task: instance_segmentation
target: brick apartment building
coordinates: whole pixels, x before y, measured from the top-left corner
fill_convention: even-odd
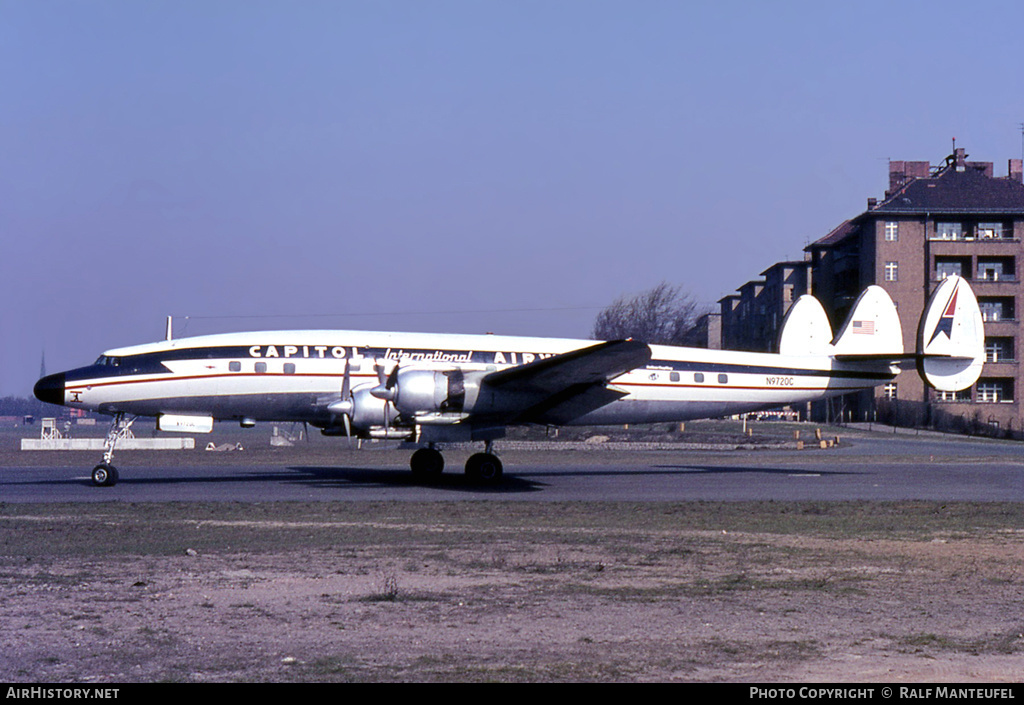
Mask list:
[[[721,348],[774,351],[781,322],[791,302],[804,293],[813,293],[827,310],[835,330],[839,328],[860,292],[872,283],[886,288],[901,314],[905,349],[915,350],[918,319],[932,291],[943,277],[955,273],[969,280],[979,300],[986,328],[986,362],[980,380],[970,389],[956,394],[933,391],[910,369],[893,383],[871,393],[848,396],[828,406],[825,412],[834,417],[841,412],[847,419],[882,418],[918,425],[976,427],[1022,434],[1021,398],[1024,394],[1024,375],[1017,360],[1024,341],[1018,314],[1024,312],[1024,296],[1018,271],[1024,237],[1024,185],[1022,160],[1011,159],[1006,176],[995,177],[992,162],[970,162],[963,149],[957,149],[938,166],[925,162],[890,161],[889,187],[883,199],[869,199],[866,210],[806,247],[804,262],[779,262],[762,273],[763,280],[748,283],[720,301]]]

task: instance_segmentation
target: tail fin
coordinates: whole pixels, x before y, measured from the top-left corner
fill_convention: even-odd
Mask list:
[[[885,357],[900,358],[904,351],[902,329],[896,307],[886,291],[880,287],[872,285],[868,287],[857,300],[844,325],[832,344],[832,353],[836,356],[869,356],[879,359]]]
[[[779,354],[792,356],[825,355],[829,353],[828,348],[833,336],[832,330],[827,316],[820,302],[812,295],[802,295],[791,307],[784,319],[778,345]]]
[[[969,284],[959,276],[951,276],[942,281],[931,296],[920,321],[917,344],[919,373],[934,388],[941,391],[957,391],[971,386],[980,376],[985,357],[984,326],[977,300]]]
[[[779,353],[785,355],[828,355],[841,362],[897,365],[904,361],[914,360],[923,379],[938,391],[958,391],[970,387],[980,376],[985,359],[984,326],[978,302],[968,282],[956,275],[943,280],[932,294],[920,320],[916,352],[905,354],[900,320],[892,298],[879,286],[869,286],[857,300],[840,332],[830,344],[831,331],[827,317],[820,303],[811,296],[801,296],[787,314],[779,340]]]

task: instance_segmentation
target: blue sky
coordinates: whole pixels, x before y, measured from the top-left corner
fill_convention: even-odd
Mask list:
[[[1005,176],[1007,159],[1021,157],[1024,107],[1020,45],[1024,5],[1018,2],[692,2],[569,0],[530,1],[0,0],[0,293],[7,304],[0,318],[0,395],[30,393],[44,349],[49,372],[89,363],[106,348],[161,339],[166,315],[175,315],[178,334],[289,327],[449,331],[587,337],[600,306],[666,280],[711,304],[781,259],[800,258],[804,247],[884,193],[889,159],[941,161],[956,143]]]

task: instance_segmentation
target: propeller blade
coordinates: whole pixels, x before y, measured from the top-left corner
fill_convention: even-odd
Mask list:
[[[350,393],[350,368],[348,359],[346,359],[344,365],[343,378],[341,392],[342,400],[346,400]]]

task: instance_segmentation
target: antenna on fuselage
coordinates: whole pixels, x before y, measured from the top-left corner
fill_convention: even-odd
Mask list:
[[[166,319],[166,328],[165,337],[166,341],[172,341],[172,326],[173,316],[168,315]]]

